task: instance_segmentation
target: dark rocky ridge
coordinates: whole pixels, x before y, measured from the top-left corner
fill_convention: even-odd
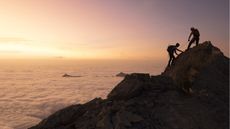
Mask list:
[[[175,65],[169,68],[161,75],[155,76],[151,76],[148,74],[140,74],[136,73],[126,76],[124,80],[119,83],[108,95],[107,99],[96,98],[87,103],[74,105],[68,107],[56,112],[30,129],[227,129],[229,125],[229,58],[225,57],[219,49],[215,47],[210,43],[206,42],[185,52],[178,56],[175,62]],[[180,86],[192,85],[193,93],[189,95],[181,91]]]

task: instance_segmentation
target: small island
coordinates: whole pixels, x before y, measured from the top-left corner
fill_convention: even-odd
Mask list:
[[[63,77],[83,77],[81,76],[71,75],[65,73],[65,74],[61,76]]]
[[[129,74],[122,72],[121,72],[117,74],[116,73],[116,77],[124,77]]]

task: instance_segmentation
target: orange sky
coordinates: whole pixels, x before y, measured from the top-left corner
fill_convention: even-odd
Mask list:
[[[222,0],[218,1],[212,0],[199,0],[199,2],[192,2],[189,0],[177,0],[173,1],[169,0],[164,1],[158,0],[145,0],[141,1],[137,0],[119,0],[115,1],[101,0],[40,0],[0,0],[0,58],[51,58],[58,57],[84,59],[157,59],[167,57],[166,49],[168,45],[177,42],[181,42],[181,49],[185,49],[187,45],[187,40],[189,33],[189,28],[193,26],[197,27],[201,33],[201,41],[210,40],[217,46],[227,55],[229,50],[228,39],[229,32],[228,31],[228,0]]]

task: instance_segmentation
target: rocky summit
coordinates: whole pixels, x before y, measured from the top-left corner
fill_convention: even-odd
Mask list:
[[[84,104],[78,104],[70,106],[56,112],[40,122],[39,124],[28,129],[227,129],[229,126],[229,58],[225,57],[221,51],[209,42],[205,42],[184,52],[177,57],[173,65],[167,68],[161,75],[151,76],[148,74],[135,73],[128,75],[108,94],[107,99],[96,98]]]

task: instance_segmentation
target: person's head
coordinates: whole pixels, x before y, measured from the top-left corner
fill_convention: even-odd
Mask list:
[[[196,29],[193,27],[190,28],[191,32],[192,31]]]
[[[176,47],[179,47],[181,45],[178,43],[176,43]]]

